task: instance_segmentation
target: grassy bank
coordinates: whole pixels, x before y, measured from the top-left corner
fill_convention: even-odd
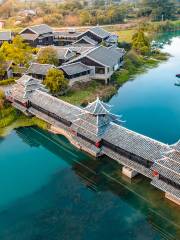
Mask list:
[[[118,71],[112,76],[112,80],[110,84],[108,85],[104,85],[104,83],[99,81],[95,81],[95,80],[88,83],[80,83],[76,85],[67,92],[65,96],[60,96],[60,100],[61,99],[72,104],[79,105],[87,105],[88,102],[92,102],[98,95],[102,100],[106,101],[108,100],[117,92],[118,88],[126,82],[134,78],[136,74],[138,74],[144,72],[148,69],[154,67],[155,67],[161,62],[159,61],[167,60],[168,56],[168,55],[160,52],[158,53],[152,54],[151,56],[147,57],[143,57],[139,55],[132,50],[127,53],[127,54],[125,58],[124,63],[123,69],[122,69]]]
[[[136,54],[132,49],[125,57],[123,69],[120,70],[116,72],[113,76],[114,84],[118,85],[116,86],[118,87],[125,83],[126,82],[134,78],[136,74],[138,74],[142,73],[146,71],[150,68],[155,67],[162,61],[164,61],[168,59],[169,55],[161,52],[150,55],[152,56],[147,57],[143,57],[137,54]]]
[[[110,98],[111,96],[115,94],[117,90],[115,86],[113,85],[104,85],[104,82],[96,81],[95,80],[88,83],[79,83],[69,90],[65,96],[60,96],[60,100],[61,99],[68,102],[72,104],[79,105],[87,105],[87,103],[92,101],[95,100],[95,99],[98,95],[100,98],[105,100]]]
[[[0,97],[0,136],[2,136],[6,135],[13,129],[21,127],[32,126],[37,126],[43,129],[48,129],[48,127],[49,127],[47,123],[35,117],[27,117],[23,114],[17,110],[8,103],[4,98],[3,94],[1,92]]]
[[[13,129],[16,129],[20,127],[27,127],[36,126],[40,128],[48,130],[47,129],[49,128],[49,124],[48,124],[44,121],[35,117],[27,117],[24,115],[18,112],[18,117],[15,119],[14,119],[5,126],[4,127],[0,127],[0,137],[8,135]],[[15,108],[14,110],[16,111]]]
[[[131,43],[133,34],[136,32],[139,27],[141,27],[148,36],[152,38],[153,37],[158,33],[168,32],[172,31],[176,31],[180,30],[180,20],[177,20],[175,21],[154,22],[150,22],[152,21],[145,22],[141,22],[135,26],[131,27],[127,29],[121,29],[117,24],[117,26],[115,25],[112,30],[114,32],[119,36],[119,40],[120,42],[124,42]]]

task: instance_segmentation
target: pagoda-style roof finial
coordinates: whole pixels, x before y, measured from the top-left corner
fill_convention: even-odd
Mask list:
[[[88,104],[84,109],[85,111],[91,113],[89,114],[98,115],[102,115],[109,114],[109,112],[110,106],[107,104],[106,104],[100,100],[99,96],[97,96],[96,100],[93,102]]]

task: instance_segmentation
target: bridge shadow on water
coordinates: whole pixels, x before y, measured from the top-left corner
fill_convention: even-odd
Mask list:
[[[20,138],[31,147],[38,147],[42,146],[61,158],[68,163],[69,167],[53,176],[48,184],[30,196],[20,199],[5,210],[0,213],[0,238],[9,240],[14,239],[38,240],[73,239],[115,239],[130,240],[134,239],[151,240],[161,239],[176,240],[180,240],[180,224],[179,207],[172,203],[164,199],[164,195],[150,185],[150,181],[142,176],[138,176],[131,181],[121,175],[121,166],[107,158],[103,157],[97,160],[81,152],[72,146],[64,137],[51,134],[36,128],[21,128],[16,131]]]

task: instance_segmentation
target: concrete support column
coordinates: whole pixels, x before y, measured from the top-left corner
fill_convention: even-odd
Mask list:
[[[124,166],[122,169],[122,174],[123,174],[131,179],[132,178],[136,176],[137,174],[138,176],[138,172],[128,167]]]
[[[105,67],[105,83],[107,86],[108,82],[108,78],[107,75],[108,77],[107,67]]]
[[[165,198],[166,198],[171,201],[178,205],[180,205],[180,199],[177,198],[169,193],[166,192],[165,194]]]

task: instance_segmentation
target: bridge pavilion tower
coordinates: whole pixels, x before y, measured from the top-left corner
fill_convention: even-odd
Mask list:
[[[82,137],[85,140],[94,144],[98,147],[100,147],[101,143],[102,137],[107,130],[112,126],[113,122],[118,123],[123,122],[118,118],[120,117],[113,114],[110,111],[111,106],[103,102],[97,97],[97,98],[94,102],[90,103],[84,108],[80,114],[76,116],[76,118],[73,122],[72,126],[70,127],[75,131],[76,131],[78,136]]]

